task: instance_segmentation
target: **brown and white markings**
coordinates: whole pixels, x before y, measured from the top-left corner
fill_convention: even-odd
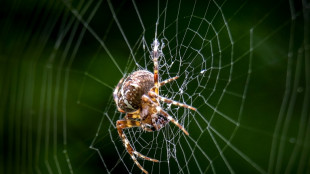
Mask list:
[[[131,146],[129,141],[123,131],[123,129],[135,127],[140,127],[144,130],[150,132],[159,130],[165,126],[170,121],[180,128],[186,135],[190,135],[181,124],[161,108],[159,101],[190,109],[196,111],[196,108],[182,103],[177,102],[159,95],[159,88],[169,82],[176,80],[178,76],[169,79],[162,82],[158,82],[158,59],[161,54],[160,44],[157,39],[155,39],[152,46],[152,55],[154,66],[154,74],[146,70],[139,70],[132,73],[128,76],[120,80],[113,93],[114,99],[117,105],[118,111],[127,114],[122,120],[117,120],[116,125],[118,133],[127,151],[135,163],[144,173],[148,173],[140,164],[137,160],[137,157],[154,162],[158,162],[158,160],[147,157],[138,152]]]

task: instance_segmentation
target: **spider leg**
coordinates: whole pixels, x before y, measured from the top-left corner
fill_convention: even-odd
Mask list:
[[[170,105],[170,103],[174,105],[190,109],[196,111],[197,109],[193,107],[186,104],[185,104],[178,102],[175,101],[164,97],[158,95],[151,91],[149,91],[148,95],[155,98],[159,98],[162,102],[169,103]]]
[[[160,82],[159,87],[160,87],[168,83],[170,83],[170,82],[175,80],[179,78],[179,76],[174,76],[176,77],[173,77],[164,81]]]
[[[141,116],[138,114],[127,114],[125,117],[125,119],[141,119]]]
[[[189,134],[182,125],[179,124],[177,120],[176,120],[172,117],[166,112],[162,109],[161,108],[158,104],[154,103],[148,96],[144,95],[143,94],[142,99],[143,101],[150,104],[155,104],[157,105],[156,110],[157,108],[157,112],[158,112],[162,115],[166,117],[166,118],[177,126],[187,135],[189,135]]]
[[[154,85],[155,89],[154,90],[156,94],[159,94],[159,90],[158,75],[159,77],[158,72],[158,65],[159,51],[158,49],[159,45],[158,41],[155,37],[155,39],[153,43],[154,44],[153,47],[152,55],[154,66]]]
[[[173,77],[164,81],[160,82],[159,87],[160,87],[166,84],[179,78],[179,76],[174,76],[176,77]],[[155,85],[152,89],[151,87],[151,91],[155,91]]]
[[[140,157],[151,161],[158,162],[158,160],[147,157],[134,150],[133,149],[130,144],[125,134],[124,134],[122,129],[124,129],[134,127],[141,127],[141,125],[140,121],[129,120],[129,119],[127,120],[118,120],[117,122],[117,126],[118,132],[120,136],[124,142],[125,145],[129,153],[130,154],[134,153],[136,155]],[[133,115],[131,114],[126,114],[128,115],[127,117],[130,118],[136,118],[138,117],[130,116],[129,115]],[[129,147],[129,151],[128,149]]]
[[[177,126],[180,128],[178,129],[181,129],[186,135],[190,135],[189,134],[182,125],[179,124],[177,120],[176,120],[172,117],[166,112],[164,110],[160,109],[160,113],[173,123]]]
[[[147,157],[134,150],[130,144],[129,141],[123,131],[123,129],[134,127],[141,127],[141,123],[139,121],[129,120],[117,120],[116,125],[118,133],[121,138],[123,142],[125,147],[126,147],[127,151],[135,163],[144,173],[148,174],[148,173],[141,165],[137,160],[135,156],[135,155],[139,157],[150,161],[157,162],[158,162],[158,160]],[[129,113],[128,115],[130,115]]]
[[[117,95],[120,88],[123,82],[124,78],[122,78],[119,82],[115,89],[113,93],[113,96],[115,103],[118,103],[118,96]],[[124,111],[117,106],[119,112],[125,113],[125,111]]]
[[[124,118],[126,120],[141,119],[140,112],[140,110],[137,110],[137,111],[129,113],[126,114]]]

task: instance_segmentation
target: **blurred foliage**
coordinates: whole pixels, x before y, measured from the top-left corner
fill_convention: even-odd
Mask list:
[[[32,1],[9,0],[1,2],[0,13],[0,90],[1,94],[0,109],[0,139],[0,173],[71,173],[106,173],[106,168],[100,159],[101,154],[109,170],[120,161],[110,137],[111,135],[122,149],[122,144],[115,130],[110,133],[111,122],[107,118],[101,122],[106,113],[115,116],[117,111],[104,110],[111,107],[115,108],[112,98],[112,90],[122,76],[121,71],[128,74],[139,66],[152,70],[152,62],[144,58],[138,43],[143,35],[149,47],[154,37],[157,14],[157,1],[136,1],[145,30],[141,26],[135,8],[130,1],[117,0],[111,3],[126,37],[126,41],[113,17],[107,1]],[[248,88],[242,114],[238,113],[241,105],[240,100],[234,101],[233,97],[224,98],[218,109],[225,114],[230,116],[240,124],[237,128],[215,113],[200,100],[195,101],[201,113],[209,120],[214,113],[213,127],[229,138],[233,131],[237,131],[234,137],[228,141],[252,161],[243,158],[218,137],[216,139],[221,148],[228,148],[223,152],[236,173],[243,172],[249,173],[260,172],[251,165],[253,161],[264,170],[273,173],[281,173],[287,170],[287,165],[292,165],[292,171],[309,172],[309,128],[309,108],[309,80],[309,6],[299,1],[225,1],[220,11],[226,18],[234,43],[234,68],[229,91],[241,94]],[[169,1],[166,26],[159,25],[159,35],[168,38],[183,37],[192,13],[193,1],[182,2],[178,30],[171,26],[175,24],[178,12],[179,1]],[[209,137],[198,142],[206,151],[214,160],[215,172],[228,172],[223,166],[223,160]],[[270,163],[270,153],[280,149],[272,150],[272,143],[275,138],[279,144],[284,144],[282,156],[279,161],[281,168],[277,171],[268,171]],[[205,7],[203,1],[197,1],[195,15],[210,20],[218,11],[216,6]],[[230,50],[230,42],[228,34],[220,41],[223,50]],[[215,105],[222,91],[217,91],[208,102]],[[100,134],[94,145],[99,149],[99,153],[88,147],[93,143],[96,133]],[[219,31],[224,22],[214,18],[214,27]],[[129,170],[118,164],[113,172],[117,173]],[[193,18],[190,28],[194,30],[198,28],[199,23]],[[199,137],[199,129],[192,127],[193,138]],[[249,68],[251,72],[249,85],[245,84]],[[223,51],[223,61],[230,56],[230,52]],[[165,8],[165,2],[161,0],[159,5],[161,10]],[[278,123],[280,131],[278,137],[274,137]],[[300,140],[300,127],[306,131]],[[133,48],[133,52],[137,54],[134,59],[128,44]],[[100,43],[93,33],[97,34],[104,44]],[[306,168],[299,169],[302,162],[306,163]],[[196,33],[204,33],[203,25]],[[177,71],[178,67],[171,67],[171,73]],[[170,167],[171,172],[178,172],[177,168]],[[252,56],[251,69],[249,59],[244,57]],[[127,155],[123,160],[132,163]],[[193,88],[189,87],[186,92],[191,93]],[[79,17],[88,23],[83,25]],[[202,62],[191,62],[198,66]],[[190,43],[191,37],[183,43]],[[222,89],[222,85],[219,81],[218,88]],[[151,168],[151,164],[146,164],[147,168]],[[113,116],[112,121],[119,119]],[[223,74],[231,72],[223,70]],[[165,170],[167,164],[162,164]],[[277,161],[273,164],[276,169]],[[92,31],[85,28],[89,26]],[[192,42],[193,45],[201,43]],[[216,79],[210,79],[210,83]],[[194,154],[199,158],[200,154]],[[184,76],[179,79],[184,80]],[[198,84],[188,84],[194,86]]]

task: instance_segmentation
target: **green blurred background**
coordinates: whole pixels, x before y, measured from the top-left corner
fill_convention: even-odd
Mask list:
[[[165,38],[164,58],[160,62],[163,66],[161,72],[162,80],[180,74],[180,80],[161,91],[179,101],[184,101],[198,108],[199,113],[194,113],[183,110],[167,109],[178,118],[183,118],[191,137],[171,134],[171,131],[179,131],[172,126],[159,133],[142,133],[135,129],[141,137],[136,139],[131,132],[128,136],[135,140],[136,148],[160,159],[160,164],[140,161],[149,172],[156,173],[285,173],[310,173],[310,125],[309,102],[310,97],[309,46],[309,17],[310,3],[306,1],[145,1],[85,1],[81,0],[45,1],[3,0],[0,9],[0,88],[1,95],[0,108],[0,150],[0,173],[141,173],[125,151],[114,125],[115,121],[121,118],[112,99],[112,92],[121,77],[137,69],[153,69],[148,50],[153,40],[158,19],[158,38]],[[175,143],[177,158],[166,157],[166,142]],[[139,140],[147,140],[158,143],[148,152],[150,144],[143,142],[139,146]],[[186,84],[184,95],[178,93],[181,83]],[[209,27],[208,22],[212,24],[213,29]],[[205,37],[203,44],[200,37]]]

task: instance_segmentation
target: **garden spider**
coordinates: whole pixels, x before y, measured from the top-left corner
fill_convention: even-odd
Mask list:
[[[137,157],[158,163],[158,160],[147,157],[138,152],[130,145],[129,141],[123,131],[123,129],[135,127],[140,127],[144,130],[150,132],[159,130],[171,121],[173,123],[177,126],[187,135],[189,135],[182,125],[161,108],[159,100],[163,102],[168,103],[196,111],[194,107],[171,100],[159,95],[159,88],[165,84],[177,79],[178,76],[169,79],[159,83],[158,80],[158,59],[161,54],[161,48],[159,49],[160,44],[156,38],[152,45],[152,55],[154,66],[154,74],[146,70],[139,70],[120,80],[113,93],[114,99],[117,105],[118,111],[127,114],[122,120],[117,120],[116,125],[118,133],[123,142],[123,143],[134,162],[144,173],[148,173],[139,163],[136,158]]]

